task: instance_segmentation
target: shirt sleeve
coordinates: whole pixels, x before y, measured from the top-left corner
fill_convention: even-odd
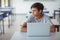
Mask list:
[[[27,17],[25,22],[30,23],[31,21],[32,16],[31,15]]]
[[[30,15],[28,16],[27,17],[23,22],[21,22],[20,26],[21,25],[25,24],[24,23],[24,22],[29,23],[30,23],[31,19],[31,15]]]
[[[47,24],[48,22],[50,25],[54,25],[53,24],[50,18],[48,16],[47,20]]]

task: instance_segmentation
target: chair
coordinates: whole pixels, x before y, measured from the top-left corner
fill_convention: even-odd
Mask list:
[[[60,10],[54,10],[54,19],[56,19],[59,24],[56,24],[55,27],[57,28],[57,32],[59,32],[60,22]]]

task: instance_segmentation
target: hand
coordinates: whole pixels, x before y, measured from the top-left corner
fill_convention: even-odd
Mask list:
[[[27,32],[27,28],[26,27],[22,27],[21,30],[21,32]]]
[[[55,32],[56,30],[55,26],[53,24],[50,29],[50,32]]]

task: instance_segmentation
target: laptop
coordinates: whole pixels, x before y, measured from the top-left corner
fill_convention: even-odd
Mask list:
[[[40,37],[44,36],[42,37],[46,36],[50,36],[50,24],[48,23],[27,23],[27,36],[36,37],[42,36]]]

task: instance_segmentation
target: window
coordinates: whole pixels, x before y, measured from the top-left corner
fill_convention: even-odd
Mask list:
[[[0,7],[6,7],[10,6],[10,0],[0,0]]]
[[[0,1],[0,8],[1,6],[1,0]]]

